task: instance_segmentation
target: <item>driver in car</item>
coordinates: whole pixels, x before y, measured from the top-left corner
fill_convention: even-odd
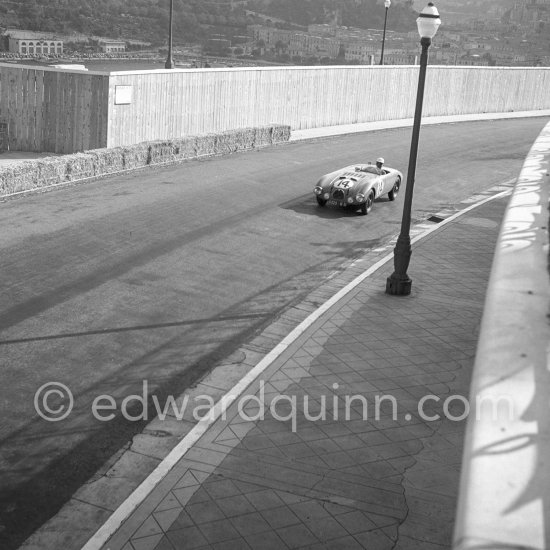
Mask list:
[[[384,162],[384,158],[380,157],[376,160],[376,167],[378,170],[378,174],[380,175],[384,174],[383,170],[382,169]]]

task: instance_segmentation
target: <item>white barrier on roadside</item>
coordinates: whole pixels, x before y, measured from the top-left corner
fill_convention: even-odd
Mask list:
[[[472,380],[470,403],[483,401],[484,405],[472,411],[468,420],[463,458],[459,498],[453,546],[454,550],[493,549],[544,549],[550,547],[550,369],[549,354],[550,348],[548,246],[548,202],[550,179],[550,122],[541,133],[529,152],[504,217],[488,287]],[[503,403],[511,403],[511,407],[503,407]]]

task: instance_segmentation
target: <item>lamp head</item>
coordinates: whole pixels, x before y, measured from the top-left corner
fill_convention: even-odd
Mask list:
[[[391,5],[391,0],[384,0],[384,4],[386,9],[390,7]]]
[[[416,20],[419,34],[421,38],[428,38],[432,39],[435,35],[441,23],[441,21],[438,10],[431,1],[421,12]]]

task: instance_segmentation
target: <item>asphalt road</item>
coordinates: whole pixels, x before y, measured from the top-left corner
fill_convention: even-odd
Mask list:
[[[312,189],[319,176],[343,165],[385,157],[387,165],[406,172],[412,130],[400,129],[307,142],[149,170],[0,203],[2,285],[0,289],[0,349],[2,422],[0,428],[0,548],[14,548],[55,512],[105,461],[143,428],[145,422],[130,422],[118,417],[110,422],[99,422],[90,414],[93,398],[105,394],[114,396],[119,404],[124,397],[141,392],[144,379],[157,396],[177,395],[263,327],[329,277],[343,263],[387,241],[399,231],[404,192],[393,202],[380,198],[367,218],[347,211],[317,208]],[[547,120],[543,119],[518,120],[427,126],[422,129],[415,190],[414,219],[422,219],[475,193],[517,176],[527,151]],[[61,422],[48,422],[37,416],[33,402],[36,389],[52,380],[66,384],[74,394],[74,411]],[[62,402],[49,401],[53,409]]]

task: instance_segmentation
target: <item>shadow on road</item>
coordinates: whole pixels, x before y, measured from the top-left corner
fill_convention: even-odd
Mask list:
[[[344,269],[343,263],[362,256],[367,250],[379,245],[379,239],[342,241],[332,244],[327,251],[327,243],[311,243],[323,249],[317,264],[293,276],[244,299],[211,318],[138,325],[69,333],[39,335],[0,342],[1,347],[64,338],[95,338],[102,335],[141,331],[143,338],[150,337],[153,331],[161,331],[162,343],[126,364],[118,366],[113,374],[85,387],[84,391],[73,395],[78,406],[73,413],[70,423],[47,423],[36,415],[0,441],[3,453],[0,504],[0,547],[4,550],[16,549],[47,520],[56,514],[80,487],[89,480],[119,451],[129,446],[134,436],[142,432],[148,421],[127,421],[116,408],[117,415],[111,422],[99,422],[91,417],[91,405],[95,397],[106,394],[125,396],[139,393],[143,379],[151,381],[148,403],[149,410],[154,410],[152,395],[161,403],[195,385],[215,366],[223,363],[245,343],[249,342],[283,313],[301,301],[332,273]],[[41,442],[51,445],[75,437],[75,444],[70,451],[58,456],[42,456]],[[63,289],[68,296],[82,287],[82,281],[77,280]],[[356,215],[335,209],[327,215]],[[138,416],[140,411],[129,408],[128,414]],[[316,208],[308,197],[309,207],[316,213]]]
[[[308,194],[277,205],[281,208],[293,211],[300,214],[304,214],[330,220],[331,219],[338,219],[352,217],[357,217],[361,215],[358,209],[343,207],[329,207],[331,206],[320,207],[316,202],[312,194]],[[386,202],[390,202],[387,197],[381,197],[375,200],[375,206]],[[372,215],[375,211],[373,207],[373,210],[367,217]]]

